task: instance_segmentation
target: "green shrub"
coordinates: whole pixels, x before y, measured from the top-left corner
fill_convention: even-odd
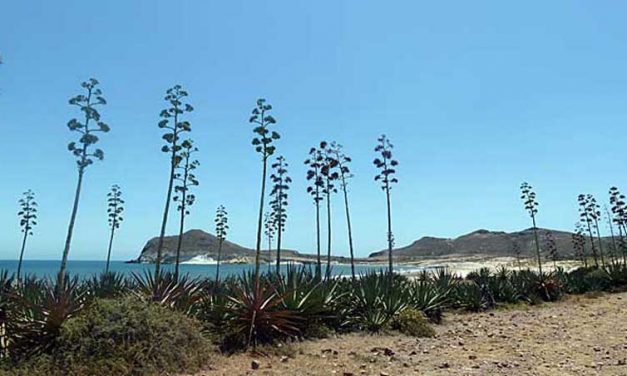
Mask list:
[[[415,337],[435,337],[435,331],[429,324],[422,311],[415,309],[409,308],[404,310],[393,319],[391,323],[391,328],[399,331],[404,334]]]
[[[41,355],[33,358],[13,371],[14,375],[44,375],[48,376],[65,375],[83,376],[92,375],[153,375],[197,370],[207,363],[211,350],[208,340],[201,333],[201,324],[183,314],[153,303],[144,302],[128,297],[114,300],[98,300],[81,314],[66,321],[56,341],[56,346],[49,355]]]
[[[599,269],[595,269],[585,274],[584,281],[587,286],[587,291],[605,291],[609,290],[612,286],[612,280],[609,274],[605,270]]]

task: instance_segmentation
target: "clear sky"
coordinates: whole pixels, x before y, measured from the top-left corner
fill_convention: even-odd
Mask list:
[[[362,256],[386,246],[385,197],[374,181],[373,149],[377,136],[385,132],[396,145],[399,183],[392,193],[394,231],[399,247],[425,235],[453,237],[481,228],[510,231],[530,227],[519,198],[519,184],[526,179],[536,188],[540,203],[539,226],[571,230],[577,218],[577,193],[592,193],[605,202],[611,184],[627,189],[627,132],[627,3],[620,1],[531,1],[525,2],[479,1],[466,2],[382,1],[59,1],[4,1],[0,15],[0,112],[2,180],[0,187],[0,259],[17,257],[20,235],[16,216],[18,196],[29,187],[36,192],[40,206],[40,222],[29,246],[27,259],[57,259],[61,254],[76,181],[76,166],[65,145],[75,137],[66,128],[67,121],[78,114],[66,101],[80,91],[80,81],[96,76],[109,103],[101,113],[113,130],[100,140],[106,159],[87,170],[70,259],[104,259],[107,241],[106,194],[112,184],[120,184],[127,200],[126,219],[115,240],[114,259],[136,258],[146,240],[159,233],[169,162],[161,151],[161,132],[157,125],[165,90],[177,82],[187,88],[196,111],[189,117],[200,158],[198,197],[187,226],[213,231],[214,208],[223,203],[229,210],[231,225],[229,239],[245,246],[254,247],[261,162],[250,144],[252,126],[246,122],[257,97],[265,97],[274,107],[281,139],[277,151],[288,159],[293,180],[284,246],[310,252],[315,249],[314,205],[305,191],[304,162],[309,147],[323,139],[339,141],[354,160],[350,195],[357,253]],[[345,223],[341,206],[334,206],[336,253],[347,254]],[[172,212],[168,233],[176,232],[176,212]]]

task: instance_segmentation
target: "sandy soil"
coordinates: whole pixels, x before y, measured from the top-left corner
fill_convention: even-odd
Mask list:
[[[437,337],[432,339],[419,339],[398,335],[377,335],[355,334],[291,345],[265,355],[250,353],[216,357],[212,368],[194,376],[233,375],[444,375],[627,375],[627,293],[594,297],[578,296],[569,298],[562,302],[534,307],[523,306],[477,314],[449,314],[442,325],[436,326]],[[252,370],[253,361],[258,362],[258,369]]]

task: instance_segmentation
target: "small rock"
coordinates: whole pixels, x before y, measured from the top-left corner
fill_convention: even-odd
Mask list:
[[[475,355],[469,355],[468,359],[469,358],[471,360],[476,360],[477,358],[477,356]]]
[[[343,372],[343,376],[354,376],[354,373],[350,372]]]
[[[286,356],[281,356],[280,360],[283,364],[284,363],[288,362],[289,358]]]
[[[450,366],[448,362],[446,362],[444,363],[439,365],[439,368],[442,369],[446,369],[450,368]]]
[[[252,360],[251,365],[251,369],[256,370],[260,368],[260,362],[256,360]]]
[[[380,376],[388,376],[390,375],[386,372],[382,371],[380,372]]]

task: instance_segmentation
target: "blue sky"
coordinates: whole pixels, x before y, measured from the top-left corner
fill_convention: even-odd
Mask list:
[[[536,188],[540,203],[539,226],[570,230],[577,219],[576,194],[593,193],[605,202],[611,184],[627,189],[625,135],[627,119],[627,36],[627,4],[619,1],[444,2],[306,1],[154,1],[39,1],[8,1],[0,14],[0,111],[2,182],[0,189],[0,259],[17,257],[20,236],[16,214],[20,192],[33,188],[40,203],[40,223],[29,246],[27,259],[60,259],[76,178],[75,164],[65,145],[74,138],[65,125],[76,113],[66,100],[79,92],[81,80],[96,76],[109,103],[101,113],[113,130],[101,139],[106,161],[88,168],[71,255],[72,259],[104,259],[107,241],[106,194],[111,184],[120,184],[127,200],[126,219],[116,239],[114,259],[135,258],[146,240],[158,233],[167,181],[168,158],[160,152],[161,134],[157,124],[165,90],[177,82],[187,88],[196,111],[190,116],[200,161],[198,197],[187,226],[213,231],[214,208],[223,203],[230,211],[231,241],[253,247],[261,162],[250,144],[252,133],[247,119],[257,97],[265,97],[273,106],[282,138],[276,146],[289,162],[293,182],[285,246],[305,251],[315,250],[314,207],[305,191],[304,162],[308,148],[322,139],[339,141],[354,158],[351,196],[357,252],[360,256],[385,247],[385,197],[373,180],[373,149],[377,136],[385,132],[395,144],[400,184],[393,191],[394,231],[399,247],[425,235],[452,237],[481,228],[510,231],[530,227],[520,203],[518,187],[526,179]],[[334,208],[336,253],[348,254],[342,208]],[[176,214],[172,212],[168,233],[176,232]]]

